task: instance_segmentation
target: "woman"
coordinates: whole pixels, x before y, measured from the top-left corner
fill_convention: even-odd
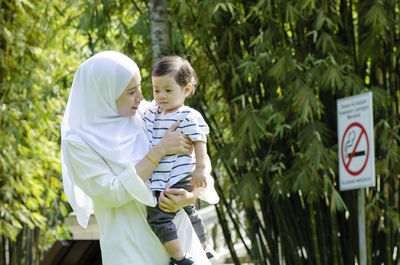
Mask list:
[[[143,98],[140,88],[141,79],[138,67],[130,58],[118,52],[108,51],[96,54],[80,65],[75,75],[61,127],[62,145],[62,169],[64,188],[68,200],[76,214],[79,224],[86,228],[92,210],[100,227],[100,243],[104,265],[124,264],[153,265],[167,265],[169,260],[168,254],[158,239],[151,230],[146,221],[146,206],[153,206],[157,203],[146,185],[147,180],[157,163],[163,156],[176,153],[189,154],[192,148],[190,142],[185,136],[173,132],[177,124],[169,129],[162,141],[150,150],[140,114],[145,106],[139,105]],[[193,231],[186,233],[187,227],[191,227],[188,218],[182,214],[178,214],[177,226],[181,231],[179,235],[186,244],[186,251],[191,252],[199,264],[209,264]],[[159,206],[165,211],[173,212],[193,202],[196,194],[180,190],[172,190],[168,196],[161,196]]]

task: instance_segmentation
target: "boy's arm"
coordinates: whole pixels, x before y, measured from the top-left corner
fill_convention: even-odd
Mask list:
[[[205,142],[199,141],[195,141],[194,144],[194,148],[196,160],[196,168],[202,168],[206,169],[208,164],[208,158],[209,160],[207,153],[207,146]]]
[[[207,185],[206,180],[206,176],[209,163],[210,164],[208,155],[207,154],[207,147],[205,142],[199,141],[195,141],[194,144],[194,148],[196,160],[196,166],[193,172],[192,173],[192,184],[197,187],[206,187]]]

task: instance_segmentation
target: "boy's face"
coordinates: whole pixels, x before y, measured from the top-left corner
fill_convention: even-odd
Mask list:
[[[189,94],[191,90],[192,85],[190,83],[185,87],[181,87],[175,80],[173,76],[167,75],[163,75],[165,76],[152,77],[153,88],[153,92],[154,98],[158,106],[162,109],[164,113],[171,113],[175,111],[184,105],[184,100]]]
[[[143,98],[140,87],[141,82],[141,78],[139,73],[137,73],[131,80],[130,82],[118,99],[116,101],[117,112],[122,116],[125,117],[129,117],[135,115],[135,114],[138,109],[140,102]]]

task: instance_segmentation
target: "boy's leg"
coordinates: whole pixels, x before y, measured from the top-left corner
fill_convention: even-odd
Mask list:
[[[194,204],[193,204],[186,207],[184,207],[184,209],[188,216],[203,248],[205,251],[208,259],[213,263],[217,261],[218,259],[218,255],[214,250],[212,247],[207,244],[207,235],[205,226],[203,221],[197,211]],[[190,183],[190,177],[189,179],[189,183],[187,187],[182,187],[189,191],[190,191],[194,188],[193,187]]]
[[[178,239],[175,239],[170,241],[164,242],[164,245],[168,252],[171,257],[178,261],[184,259],[185,257],[185,253],[182,249],[182,248]]]
[[[164,212],[159,208],[158,204],[154,207],[147,207],[147,220],[152,229],[166,248],[168,252],[174,259],[179,260],[184,258],[185,254],[182,249],[178,240],[176,227],[172,221],[176,214],[177,213],[168,213]],[[155,195],[158,199],[159,192]]]
[[[206,230],[203,222],[201,218],[196,209],[194,204],[184,207],[184,209],[188,216],[197,235],[204,249],[206,246]],[[194,186],[190,184],[191,178],[190,174],[172,186],[175,188],[182,188],[190,192],[194,189]]]
[[[188,216],[197,235],[203,247],[205,249],[207,237],[206,230],[204,223],[197,211],[194,204],[184,207],[184,209]]]

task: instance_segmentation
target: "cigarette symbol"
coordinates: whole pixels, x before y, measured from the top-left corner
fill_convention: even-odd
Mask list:
[[[353,157],[360,156],[364,156],[365,155],[365,151],[357,151],[359,152],[355,152]],[[345,154],[345,158],[351,158],[349,157],[353,154],[349,153],[347,154]]]
[[[351,148],[353,146],[355,138],[355,131],[353,130],[352,129],[349,133],[348,138],[347,136],[347,141],[345,143],[345,153],[347,153],[348,148]]]
[[[351,130],[348,135],[347,140],[345,143],[345,154],[345,158],[350,158],[351,154],[352,156],[351,150],[349,154],[348,151],[348,149],[352,150],[355,141],[356,135],[354,130]],[[362,156],[366,155],[365,154],[365,151],[359,151],[354,153],[353,157]]]

